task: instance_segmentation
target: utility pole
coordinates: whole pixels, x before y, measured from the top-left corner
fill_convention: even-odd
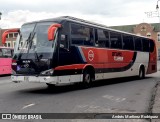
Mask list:
[[[0,19],[1,21],[1,17],[2,13],[0,11]]]
[[[160,19],[159,12],[159,8],[158,4],[159,0],[157,0],[157,2],[156,9],[158,13],[159,23],[159,30],[157,31],[160,31]]]
[[[158,16],[159,14],[159,8],[158,4],[159,0],[157,0],[157,3],[156,8],[158,12]],[[158,57],[160,61],[160,48],[158,48]],[[159,32],[160,30],[160,16],[159,18]],[[158,33],[158,42],[160,38],[159,34]]]

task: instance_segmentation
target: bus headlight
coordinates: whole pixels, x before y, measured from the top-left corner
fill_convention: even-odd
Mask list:
[[[54,71],[53,69],[49,69],[49,70],[44,71],[39,74],[44,75],[50,76],[53,75]]]

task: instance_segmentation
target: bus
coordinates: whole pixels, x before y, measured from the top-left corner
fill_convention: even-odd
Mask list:
[[[55,18],[37,21],[32,22],[23,24],[19,31],[19,36],[17,37],[12,64],[12,70],[13,70],[11,78],[14,82],[31,82],[45,83],[49,86],[53,86],[65,84],[80,83],[84,84],[87,86],[93,81],[114,78],[134,76],[139,76],[140,79],[145,78],[145,75],[153,73],[157,71],[157,55],[155,41],[151,39],[145,37],[132,34],[108,28],[107,26],[77,18],[68,16],[64,16]]]
[[[0,45],[0,75],[11,74],[12,70],[11,68],[12,60],[13,52],[13,48],[1,47]]]

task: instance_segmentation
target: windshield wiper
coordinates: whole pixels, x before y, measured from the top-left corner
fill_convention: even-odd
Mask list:
[[[27,47],[28,43],[29,45],[29,40],[31,36],[31,33],[30,33],[27,39],[23,45],[17,57],[18,57],[18,61],[21,57],[23,52],[24,47]],[[20,41],[22,37],[22,36],[21,34],[20,37]],[[18,46],[18,48],[19,48],[19,47]],[[26,44],[27,44],[27,45],[26,45]]]
[[[36,51],[35,50],[36,46],[34,46],[34,53],[35,57],[39,63],[40,60],[39,57]]]
[[[29,52],[29,48],[30,50],[33,42],[33,39],[35,35],[35,31],[34,34],[32,31],[30,38],[28,38],[27,42],[28,40],[28,45],[27,54]]]

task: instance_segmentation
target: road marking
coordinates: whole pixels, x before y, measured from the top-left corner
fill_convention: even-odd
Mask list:
[[[29,104],[23,107],[22,109],[24,109],[35,105],[35,103],[31,103],[33,104]]]
[[[106,98],[110,100],[118,102],[122,102],[122,101],[126,100],[126,98],[122,98],[109,95],[105,95],[101,97]]]

